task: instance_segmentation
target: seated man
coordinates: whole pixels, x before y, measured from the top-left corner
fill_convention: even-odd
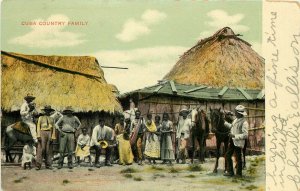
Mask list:
[[[114,137],[114,135],[113,130],[109,127],[104,125],[104,119],[101,117],[99,120],[99,125],[95,126],[93,130],[92,135],[90,146],[94,148],[96,152],[95,162],[95,166],[98,168],[100,168],[100,164],[99,160],[102,148],[106,150],[105,165],[106,166],[112,166],[110,162],[110,158],[111,148],[108,146],[110,145],[104,146],[104,144],[100,144],[101,142],[103,143],[103,141],[107,142],[109,145],[109,142],[113,141]]]

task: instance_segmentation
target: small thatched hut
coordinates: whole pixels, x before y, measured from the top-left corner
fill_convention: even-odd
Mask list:
[[[260,89],[264,87],[264,59],[254,51],[249,43],[243,40],[228,27],[226,27],[216,32],[213,36],[201,40],[193,47],[183,54],[173,68],[164,78],[166,80],[172,80],[178,83],[184,84],[205,85],[215,87],[221,87],[226,86],[236,88],[234,87],[239,87],[247,89]]]
[[[88,56],[54,56],[26,55],[1,51],[2,76],[1,97],[1,110],[3,115],[2,122],[2,127],[12,123],[20,119],[19,111],[25,95],[31,93],[36,97],[35,101],[38,111],[45,105],[50,105],[56,110],[61,111],[67,106],[72,106],[76,114],[85,126],[90,130],[98,121],[100,115],[105,116],[108,124],[112,124],[112,114],[118,112],[122,112],[122,108],[115,96],[116,87],[107,83],[104,77],[104,73],[99,64],[96,58]]]

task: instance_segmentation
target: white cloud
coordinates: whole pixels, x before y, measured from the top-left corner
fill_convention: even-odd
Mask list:
[[[139,20],[131,18],[127,20],[124,24],[121,32],[116,35],[116,38],[124,42],[129,42],[133,41],[137,39],[141,36],[149,34],[151,31],[150,26],[158,23],[162,21],[166,18],[166,14],[157,10],[155,10],[149,9],[144,12]]]
[[[218,9],[217,10],[213,10],[207,13],[207,17],[208,16],[210,20],[206,22],[206,26],[207,24],[209,27],[209,29],[204,31],[199,34],[198,40],[208,37],[215,33],[218,30],[225,27],[229,27],[236,33],[241,33],[249,31],[249,27],[245,25],[240,24],[244,17],[244,14],[238,13],[240,14],[229,15],[226,11]]]
[[[149,9],[151,10],[146,10],[143,14],[141,18],[142,18],[143,21],[149,24],[154,24],[160,22],[166,18],[166,14],[157,10],[155,10]]]
[[[39,19],[33,20],[36,24],[31,26],[32,30],[28,33],[18,37],[13,38],[9,41],[10,43],[22,45],[30,47],[39,48],[63,47],[76,46],[86,41],[82,39],[83,35],[79,33],[75,33],[62,30],[67,26],[69,19],[66,15],[57,14],[55,15],[51,15],[47,20]],[[65,23],[62,25],[42,25],[48,22],[58,22]]]
[[[101,65],[117,66],[122,67],[128,67],[128,70],[105,69],[105,77],[108,82],[116,85],[122,93],[133,90],[156,84],[158,80],[162,79],[167,72],[170,71],[174,64],[178,61],[179,57],[184,51],[188,49],[187,47],[173,46],[159,47],[143,48],[128,50],[123,50],[101,51],[96,53],[90,54],[96,56],[98,60]]]

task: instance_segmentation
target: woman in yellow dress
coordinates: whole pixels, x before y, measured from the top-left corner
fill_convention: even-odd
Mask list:
[[[146,126],[145,139],[145,149],[144,153],[146,158],[148,158],[150,164],[151,164],[151,160],[153,160],[153,163],[156,164],[155,160],[159,158],[160,156],[160,143],[158,135],[157,128],[153,120],[152,121],[152,116],[151,114],[147,114]]]
[[[122,165],[131,165],[133,162],[133,154],[131,149],[130,138],[129,139],[130,134],[130,130],[131,122],[129,118],[128,118],[126,119],[125,120],[125,126],[124,133],[117,136],[118,147],[119,155],[119,164]]]

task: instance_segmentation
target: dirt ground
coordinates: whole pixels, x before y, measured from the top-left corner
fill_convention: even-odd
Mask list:
[[[37,171],[34,169],[28,170],[24,170],[20,167],[12,167],[2,166],[1,173],[1,186],[4,191],[66,191],[84,191],[82,190],[94,191],[98,190],[105,191],[124,191],[128,190],[133,191],[171,191],[175,190],[188,191],[200,190],[211,191],[231,191],[256,190],[260,191],[265,190],[265,156],[249,156],[247,159],[247,169],[243,170],[244,178],[224,177],[223,175],[224,161],[221,157],[219,161],[220,168],[217,174],[212,173],[214,165],[215,159],[206,159],[206,164],[175,164],[171,166],[166,165],[162,165],[160,161],[155,165],[144,164],[142,167],[135,164],[128,166],[121,166],[116,164],[111,167],[105,167],[97,168],[85,166],[76,167],[71,170],[67,168],[48,170],[44,169]]]

